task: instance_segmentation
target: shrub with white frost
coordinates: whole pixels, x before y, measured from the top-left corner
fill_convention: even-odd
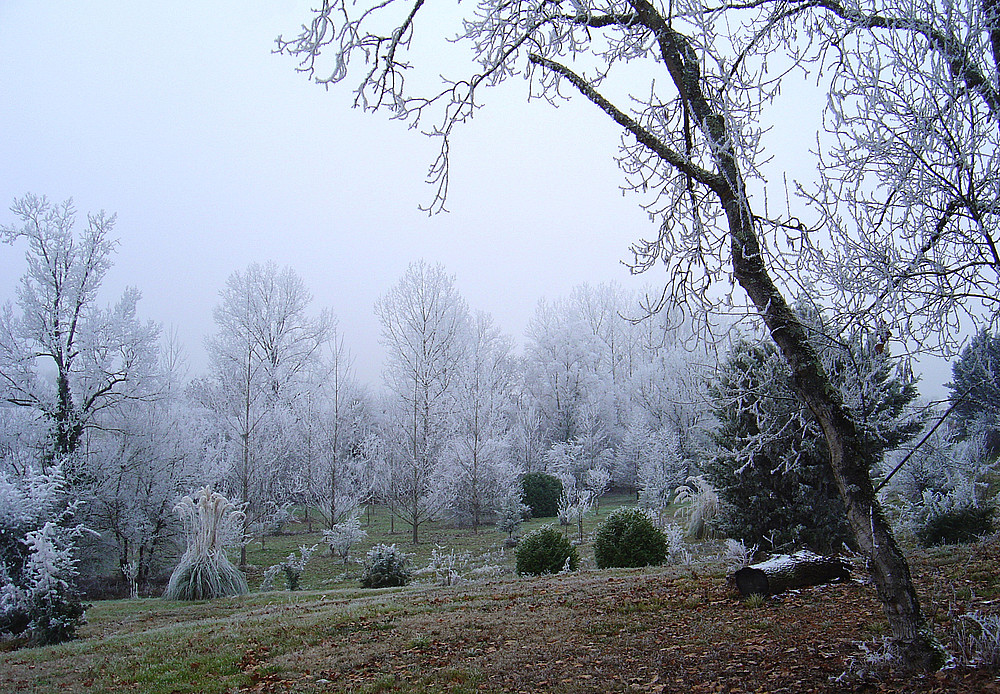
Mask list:
[[[30,472],[20,477],[0,470],[0,639],[22,639],[33,645],[53,644],[73,638],[77,628],[84,620],[85,609],[75,584],[77,574],[73,540],[81,528],[70,523],[76,505],[66,503],[63,477],[59,466],[46,473]]]
[[[958,662],[973,667],[981,667],[994,670],[1000,670],[1000,615],[992,614],[985,615],[978,612],[966,613],[954,621],[953,628],[958,649],[957,658]]]
[[[270,590],[273,586],[273,581],[279,573],[284,573],[287,591],[300,591],[300,580],[307,564],[319,545],[309,547],[300,544],[299,554],[290,553],[284,562],[271,566],[265,573],[261,590]]]
[[[38,645],[59,643],[74,638],[77,627],[84,622],[85,609],[74,583],[77,573],[72,543],[64,530],[51,522],[47,522],[41,529],[28,534],[27,543],[30,548],[30,554],[25,570],[28,585],[24,597],[30,617],[28,628],[31,643]]]
[[[522,502],[519,496],[511,494],[504,499],[497,510],[496,530],[507,534],[508,544],[516,545],[517,540],[521,525],[525,517],[531,514],[531,508]]]
[[[333,525],[330,529],[323,532],[324,541],[329,545],[332,555],[342,559],[345,567],[348,565],[350,549],[367,536],[367,532],[361,528],[358,516],[354,514],[347,519],[340,523]]]
[[[361,586],[367,588],[396,587],[406,585],[411,577],[411,572],[408,566],[408,555],[399,550],[395,544],[391,545],[377,544],[369,550],[365,559],[361,577]]]
[[[758,550],[758,544],[748,547],[744,541],[726,538],[724,548],[721,558],[726,565],[730,573],[746,567],[752,563],[754,555]]]
[[[419,577],[428,576],[436,585],[447,586],[456,585],[464,580],[462,574],[469,570],[473,560],[470,552],[456,552],[453,548],[446,552],[440,546],[433,549],[427,566],[414,572]]]
[[[237,505],[221,494],[206,487],[198,491],[193,497],[184,496],[175,508],[184,524],[187,541],[187,548],[171,576],[163,597],[172,600],[201,600],[248,593],[246,577],[229,560],[224,551],[225,539],[233,534],[232,530],[243,521],[244,515]]]

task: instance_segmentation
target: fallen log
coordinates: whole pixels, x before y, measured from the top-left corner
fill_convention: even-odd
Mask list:
[[[821,556],[807,550],[803,550],[791,555],[778,555],[766,561],[737,570],[732,577],[742,597],[754,594],[766,596],[780,593],[791,589],[849,579],[850,575],[850,566],[846,561],[838,557]]]

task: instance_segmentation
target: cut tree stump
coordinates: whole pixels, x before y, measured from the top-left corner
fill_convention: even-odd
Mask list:
[[[802,550],[791,555],[778,555],[766,561],[737,570],[732,577],[742,597],[754,594],[766,596],[780,593],[791,589],[849,579],[850,575],[850,566],[845,560],[838,557],[822,556],[806,550]]]

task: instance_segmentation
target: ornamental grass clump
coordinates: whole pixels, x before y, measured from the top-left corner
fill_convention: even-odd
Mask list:
[[[601,525],[597,532],[594,542],[595,560],[598,568],[623,567],[639,567],[663,564],[667,556],[667,540],[663,532],[658,529],[646,513],[636,508],[619,508],[612,512]]]
[[[559,529],[551,525],[540,528],[529,533],[523,538],[516,551],[516,572],[521,575],[538,575],[556,573],[566,570],[577,570],[579,559],[577,550]]]
[[[182,520],[187,538],[187,548],[178,565],[173,571],[163,597],[172,600],[201,600],[248,593],[247,579],[229,560],[224,551],[225,540],[244,519],[244,514],[236,505],[224,496],[205,487],[198,491],[193,497],[184,496],[175,508]]]

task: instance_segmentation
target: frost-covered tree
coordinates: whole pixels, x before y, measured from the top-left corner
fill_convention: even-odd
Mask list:
[[[628,410],[624,426],[628,429],[636,428],[634,435],[640,439],[650,435],[660,441],[673,440],[687,468],[684,476],[694,474],[711,445],[708,431],[712,417],[710,404],[704,389],[717,360],[712,341],[697,333],[690,317],[681,311],[664,309],[644,320],[636,326],[639,330],[637,364],[628,385]],[[627,465],[635,448],[634,440],[629,455],[621,461]]]
[[[960,356],[952,365],[952,381],[946,386],[951,390],[950,399],[953,404],[952,417],[957,425],[959,436],[966,438],[981,433],[989,435],[992,440],[1000,430],[1000,339],[988,331],[984,330],[978,333],[963,350]]]
[[[702,392],[707,351],[693,340],[690,321],[683,321],[681,312],[662,311],[649,316],[648,302],[613,285],[580,286],[563,299],[540,303],[527,334],[525,380],[533,412],[538,413],[540,437],[549,446],[588,439],[591,448],[608,451],[616,459],[610,469],[618,485],[636,487],[640,440],[651,432],[671,433],[680,440],[683,453],[691,466],[686,474],[694,473],[699,452],[707,442],[704,425],[711,413]]]
[[[0,410],[0,459],[11,473],[24,475],[37,468],[39,461],[43,460],[46,444],[48,440],[48,424],[38,413],[26,408],[2,406]]]
[[[584,442],[576,438],[570,441],[554,443],[545,454],[546,468],[546,473],[558,478],[564,487],[582,488],[585,475],[592,463]]]
[[[30,619],[27,629],[31,643],[37,645],[55,644],[74,638],[78,626],[83,623],[86,609],[75,583],[77,573],[74,546],[67,530],[49,520],[41,529],[27,533],[26,542],[30,551],[25,567],[25,575],[27,588],[24,600]]]
[[[614,397],[617,385],[625,383],[632,375],[637,365],[636,334],[634,327],[625,317],[636,312],[637,303],[632,296],[615,283],[593,286],[586,284],[575,287],[569,295],[569,303],[598,344],[596,371],[603,374],[612,387],[604,390]]]
[[[680,446],[676,436],[670,432],[662,430],[658,432],[647,430],[646,435],[639,440],[636,446],[637,468],[637,477],[640,505],[654,511],[661,517],[673,501],[676,488],[683,483],[687,475],[687,466],[680,453]]]
[[[805,236],[802,256],[819,281],[834,293],[832,304],[857,323],[908,348],[953,354],[958,340],[970,326],[996,328],[1000,312],[1000,257],[997,246],[1000,221],[1000,163],[995,155],[1000,145],[1000,39],[996,4],[991,0],[916,0],[911,2],[829,0],[816,4],[794,3],[771,17],[772,38],[798,46],[821,70],[828,102],[817,144],[821,152],[819,181],[799,185],[817,215],[822,233]],[[784,31],[809,27],[809,48]]]
[[[0,638],[23,638],[33,645],[45,645],[73,638],[77,626],[82,623],[85,611],[76,584],[77,573],[74,547],[79,528],[72,520],[76,505],[69,503],[65,479],[58,465],[45,472],[31,471],[16,473],[3,461],[0,465]]]
[[[716,440],[723,453],[708,465],[709,477],[724,501],[719,528],[725,536],[778,551],[797,549],[804,545],[821,552],[835,551],[850,537],[845,510],[826,462],[828,455],[817,427],[789,390],[787,369],[772,346],[766,343],[742,341],[734,345],[713,386],[719,423]]]
[[[579,533],[579,540],[582,544],[584,539],[583,528],[583,520],[594,504],[594,495],[592,491],[584,488],[564,487],[559,499],[557,515],[560,525],[576,525]]]
[[[536,411],[542,419],[541,428],[548,443],[569,441],[583,433],[583,419],[592,383],[599,375],[598,363],[601,350],[597,338],[586,325],[583,318],[567,300],[549,302],[542,300],[528,324],[525,351],[525,379]]]
[[[509,429],[509,437],[512,460],[520,473],[527,474],[541,472],[544,467],[544,455],[546,443],[541,416],[538,408],[525,387],[524,380],[525,371],[523,361],[519,359],[515,370],[518,380],[513,398]]]
[[[957,437],[958,424],[954,431],[946,433],[932,429],[922,438],[919,446],[909,452],[899,451],[900,462],[888,458],[885,464],[887,475],[880,490],[904,531],[918,538],[926,544],[938,544],[944,541],[970,541],[989,532],[996,509],[996,492],[992,483],[997,474],[997,463],[993,454],[993,438],[989,431]]]
[[[372,399],[367,390],[353,377],[353,361],[340,336],[334,336],[318,369],[292,405],[296,418],[296,446],[301,459],[300,467],[304,487],[302,497],[308,507],[315,507],[328,529],[344,521],[362,504],[371,500],[373,492],[372,463],[369,456],[368,441],[377,432]],[[307,515],[306,520],[311,522],[311,516]]]
[[[421,261],[410,265],[398,283],[376,303],[375,312],[381,323],[381,340],[387,351],[386,383],[394,396],[385,429],[390,474],[386,491],[394,512],[410,526],[414,545],[419,541],[419,526],[441,511],[448,499],[442,490],[441,455],[450,434],[456,387],[466,353],[470,319],[467,305],[458,292],[453,278],[439,265],[433,266]]]
[[[627,412],[631,379],[641,363],[636,326],[625,316],[638,313],[638,301],[614,284],[594,287],[584,284],[574,288],[568,296],[551,301],[541,301],[528,327],[528,341],[525,348],[525,385],[533,401],[533,409],[542,417],[542,431],[547,444],[564,442],[600,431],[610,447],[614,447]]]
[[[596,514],[600,512],[600,497],[610,489],[612,477],[610,473],[606,467],[594,467],[587,471],[585,482],[585,486],[592,496],[594,500]]]
[[[279,49],[299,56],[302,70],[327,85],[346,79],[358,61],[364,62],[355,94],[356,105],[385,110],[412,124],[431,123],[430,132],[442,146],[429,175],[437,190],[430,209],[441,210],[448,190],[452,134],[481,107],[484,90],[515,76],[525,77],[529,95],[552,103],[576,93],[623,129],[620,159],[629,187],[645,197],[645,207],[660,224],[654,239],[634,244],[636,270],[665,264],[666,296],[708,307],[738,303],[732,292],[713,290],[731,280],[739,284],[793,373],[792,390],[808,407],[825,433],[831,464],[858,546],[868,559],[891,628],[893,656],[904,668],[931,668],[941,663],[941,654],[929,634],[905,560],[879,507],[870,475],[876,459],[809,340],[809,329],[791,308],[779,281],[790,268],[784,258],[771,252],[789,236],[797,244],[806,231],[797,221],[769,218],[766,202],[747,183],[782,179],[763,170],[771,155],[762,149],[762,115],[779,93],[788,75],[830,51],[829,70],[843,111],[854,107],[859,90],[878,98],[884,92],[907,106],[910,90],[898,88],[877,70],[895,55],[916,87],[926,74],[952,90],[920,99],[919,105],[943,108],[960,124],[972,99],[981,124],[971,142],[982,146],[970,176],[942,176],[930,166],[927,180],[960,182],[940,196],[911,185],[909,160],[896,156],[884,166],[900,183],[878,191],[873,200],[918,223],[904,227],[921,259],[945,246],[935,228],[950,231],[959,219],[970,240],[960,250],[983,250],[966,265],[961,258],[949,269],[978,268],[993,274],[990,228],[977,220],[994,218],[996,126],[995,58],[984,44],[993,34],[989,3],[941,12],[931,3],[873,8],[839,1],[705,5],[701,0],[667,4],[647,0],[521,3],[482,0],[474,9],[457,8],[462,20],[459,41],[470,48],[472,64],[465,73],[435,81],[437,66],[430,66],[431,79],[420,79],[420,69],[430,60],[413,39],[451,22],[432,16],[438,6],[400,0],[364,5],[335,0],[318,7],[297,38],[278,41]],[[896,137],[853,138],[843,149],[862,184],[847,187],[846,204],[864,198],[869,174],[879,163],[862,157],[884,143],[903,153],[924,134],[904,107],[888,115]],[[934,147],[920,148],[928,162],[958,173],[971,161],[965,151],[938,158]],[[883,121],[878,102],[865,111],[873,128]],[[892,214],[886,224],[857,224],[859,230],[898,228]],[[931,268],[915,272],[935,285],[940,275]],[[957,36],[973,36],[977,50],[968,51]],[[946,281],[940,295],[945,303],[954,295]],[[855,51],[843,48],[845,36],[859,45]],[[331,54],[329,74],[322,72],[327,48]],[[834,209],[827,218],[833,226],[840,217]],[[893,37],[870,49],[881,36]]]
[[[85,482],[89,474],[78,454],[84,432],[94,425],[100,411],[126,401],[146,401],[154,394],[158,329],[152,322],[143,323],[135,315],[140,293],[134,288],[127,289],[116,304],[105,309],[97,305],[100,288],[112,262],[115,241],[110,237],[116,218],[103,212],[88,215],[86,228],[76,231],[76,212],[71,200],[57,205],[43,197],[28,195],[15,201],[11,209],[20,223],[0,226],[0,239],[10,244],[25,240],[28,270],[21,279],[15,306],[9,303],[0,310],[0,398],[14,405],[31,409],[46,421],[50,432],[44,456],[48,463],[65,461],[64,473],[73,484]]]
[[[308,313],[312,297],[299,276],[290,268],[279,269],[274,263],[254,264],[229,276],[213,315],[219,332],[207,340],[211,375],[193,384],[192,395],[213,415],[226,444],[228,463],[222,475],[227,491],[247,504],[243,518],[245,538],[250,536],[252,527],[261,527],[272,501],[280,504],[293,496],[299,477],[291,447],[294,440],[295,413],[291,407],[331,334],[333,319],[326,311],[314,317]],[[246,564],[245,547],[241,554],[241,566]]]
[[[724,502],[719,522],[722,533],[750,544],[770,543],[776,550],[804,544],[820,551],[834,550],[853,539],[835,480],[828,464],[829,453],[824,435],[812,413],[794,397],[787,366],[770,343],[742,339],[734,344],[711,387],[719,426],[714,437],[722,452],[709,466],[709,476]],[[898,375],[892,360],[869,344],[839,344],[827,337],[820,315],[813,314],[815,329],[813,341],[865,438],[866,447],[878,458],[914,437],[923,424],[908,407],[917,395],[914,383]],[[809,315],[810,309],[801,305],[798,312]]]
[[[501,501],[496,512],[496,527],[499,532],[507,534],[508,543],[516,543],[521,525],[525,518],[531,514],[531,508],[521,500],[520,490],[515,490]]]
[[[345,568],[348,564],[351,549],[367,536],[367,532],[361,528],[357,513],[353,513],[346,519],[335,524],[323,533],[324,540],[329,546],[332,554],[337,557],[343,559]]]
[[[452,431],[443,456],[444,473],[448,483],[448,511],[452,518],[463,524],[471,524],[474,532],[490,517],[502,499],[510,496],[512,490],[518,486],[517,472],[511,459],[508,431],[511,411],[514,376],[511,356],[512,340],[502,333],[488,314],[478,313],[471,321],[465,355],[455,387],[455,400]]]
[[[125,578],[131,570],[134,585],[145,584],[161,566],[164,551],[172,547],[180,531],[173,509],[177,499],[187,490],[204,481],[212,461],[212,436],[207,420],[191,407],[184,394],[185,367],[179,344],[171,340],[162,347],[156,388],[159,395],[150,402],[124,402],[105,410],[99,418],[100,429],[89,436],[87,441],[89,466],[95,479],[83,510],[87,526],[98,533],[100,537],[87,539],[88,546],[97,547],[87,554],[118,558],[116,567]]]

